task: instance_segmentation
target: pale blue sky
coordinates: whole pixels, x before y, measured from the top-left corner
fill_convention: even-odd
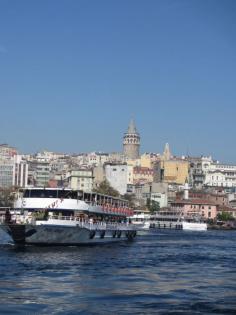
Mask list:
[[[130,118],[134,117],[141,136],[141,151],[161,152],[167,141],[174,154],[211,155],[215,158],[225,162],[236,163],[236,18],[236,0],[192,0],[118,0],[60,0],[16,1],[0,0],[0,106],[1,110],[0,143],[5,142],[17,147],[21,152],[34,152],[45,148],[59,152],[122,151],[122,135],[127,128]]]

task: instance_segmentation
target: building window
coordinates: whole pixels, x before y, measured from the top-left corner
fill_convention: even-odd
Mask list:
[[[211,212],[209,210],[208,214],[208,218],[212,217],[211,216]]]

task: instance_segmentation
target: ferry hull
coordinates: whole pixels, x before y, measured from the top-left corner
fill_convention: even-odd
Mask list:
[[[22,245],[54,246],[58,245],[61,246],[70,246],[92,244],[104,243],[109,242],[115,242],[123,240],[132,240],[136,235],[136,231],[132,230],[90,230],[86,228],[75,226],[76,227],[60,226],[41,225],[21,224],[6,224],[4,225],[0,225],[1,228],[10,235],[13,240],[15,244]]]
[[[183,230],[196,231],[206,231],[207,229],[207,224],[205,223],[189,222],[182,222],[182,228]]]

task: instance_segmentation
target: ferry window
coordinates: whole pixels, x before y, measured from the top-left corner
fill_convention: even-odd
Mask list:
[[[66,198],[66,195],[68,192],[64,190],[58,190],[58,198]]]
[[[60,190],[59,190],[58,193],[58,198],[62,198],[73,199],[77,199],[78,196],[77,191]]]
[[[30,193],[30,197],[35,198],[57,198],[57,191],[55,190],[50,190],[42,189],[36,190],[32,189]]]
[[[43,190],[31,190],[30,194],[31,198],[40,198]]]
[[[29,190],[25,190],[23,193],[23,198],[27,198],[30,197],[30,194]]]
[[[55,190],[46,190],[44,191],[45,193],[45,197],[48,198],[57,198],[57,191]]]

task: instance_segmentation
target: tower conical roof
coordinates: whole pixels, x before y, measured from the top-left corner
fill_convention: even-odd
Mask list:
[[[138,134],[138,132],[136,128],[135,123],[133,119],[131,119],[131,120],[128,127],[127,133],[130,134]]]

